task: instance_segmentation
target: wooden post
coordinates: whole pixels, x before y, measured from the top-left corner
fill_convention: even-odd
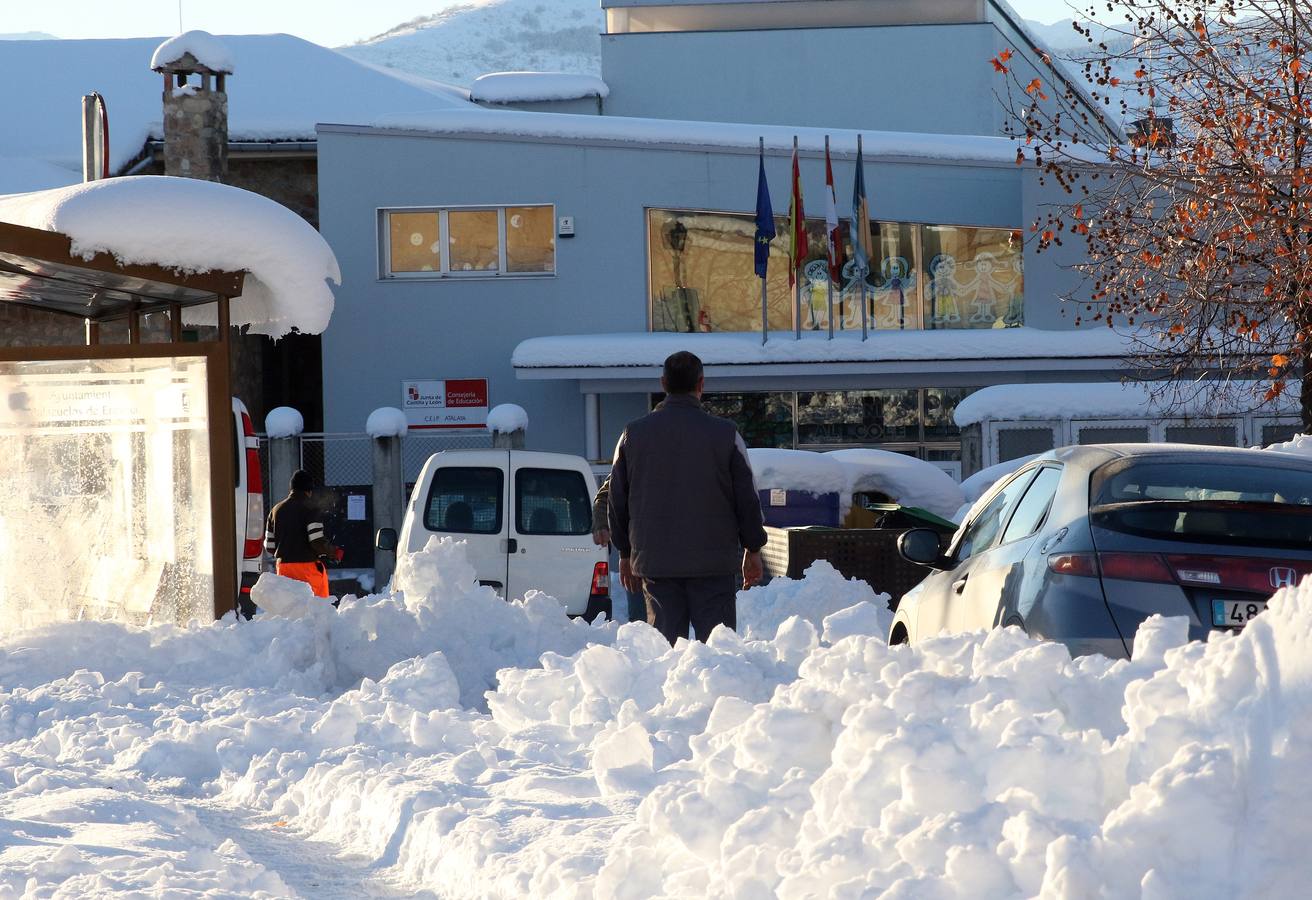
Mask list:
[[[169,317],[170,319],[170,338],[172,343],[180,343],[182,339],[182,306],[176,302],[170,305]]]

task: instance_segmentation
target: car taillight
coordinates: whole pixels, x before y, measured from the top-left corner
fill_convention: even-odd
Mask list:
[[[1103,577],[1132,581],[1162,583],[1175,583],[1175,578],[1173,572],[1160,555],[1147,553],[1130,553],[1109,552],[1097,554]]]
[[[258,442],[249,413],[242,412],[243,441],[245,445],[247,470],[246,474],[247,512],[243,556],[247,559],[259,558],[263,552],[263,537],[264,519],[262,473],[258,449]]]
[[[1166,558],[1181,583],[1189,585],[1229,588],[1258,593],[1270,593],[1281,587],[1296,584],[1312,572],[1312,564],[1305,560],[1296,561],[1264,558],[1215,556],[1211,555],[1182,555],[1170,554]]]
[[[1098,571],[1096,560],[1093,553],[1069,553],[1065,554],[1055,554],[1049,557],[1047,561],[1048,568],[1054,573],[1068,575],[1090,577],[1097,577]]]
[[[594,567],[594,571],[590,593],[594,596],[609,596],[609,567],[608,562],[598,562]]]

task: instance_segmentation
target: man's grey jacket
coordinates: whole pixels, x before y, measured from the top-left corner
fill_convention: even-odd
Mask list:
[[[758,552],[766,542],[761,508],[745,446],[733,422],[706,413],[695,395],[669,395],[653,412],[628,424],[618,443],[611,472],[608,507],[611,538],[621,557],[629,557],[634,573],[647,578],[699,577],[732,574],[740,568],[742,548]]]

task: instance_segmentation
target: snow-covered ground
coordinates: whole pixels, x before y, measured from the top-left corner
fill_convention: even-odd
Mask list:
[[[887,611],[871,589],[818,563],[801,582],[777,581],[739,596],[743,636],[720,630],[709,643],[669,646],[646,624],[591,626],[570,620],[543,594],[509,605],[474,584],[460,545],[434,542],[408,562],[408,594],[344,600],[340,613],[318,604],[298,584],[267,576],[257,597],[270,612],[254,621],[145,629],[82,621],[8,635],[0,641],[0,896],[79,897],[110,894],[239,896],[896,897],[1268,897],[1301,895],[1312,869],[1306,853],[1312,725],[1312,586],[1283,592],[1242,634],[1185,646],[1183,622],[1153,619],[1139,636],[1133,663],[1070,658],[1061,646],[1036,642],[1013,630],[940,637],[915,648],[886,646]]]

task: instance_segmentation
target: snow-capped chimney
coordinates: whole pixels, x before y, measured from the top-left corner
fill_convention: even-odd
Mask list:
[[[228,106],[225,85],[226,76],[233,73],[232,58],[224,43],[204,31],[189,31],[167,40],[157,48],[151,60],[151,69],[164,75],[163,109],[165,174],[221,182],[227,180]]]

